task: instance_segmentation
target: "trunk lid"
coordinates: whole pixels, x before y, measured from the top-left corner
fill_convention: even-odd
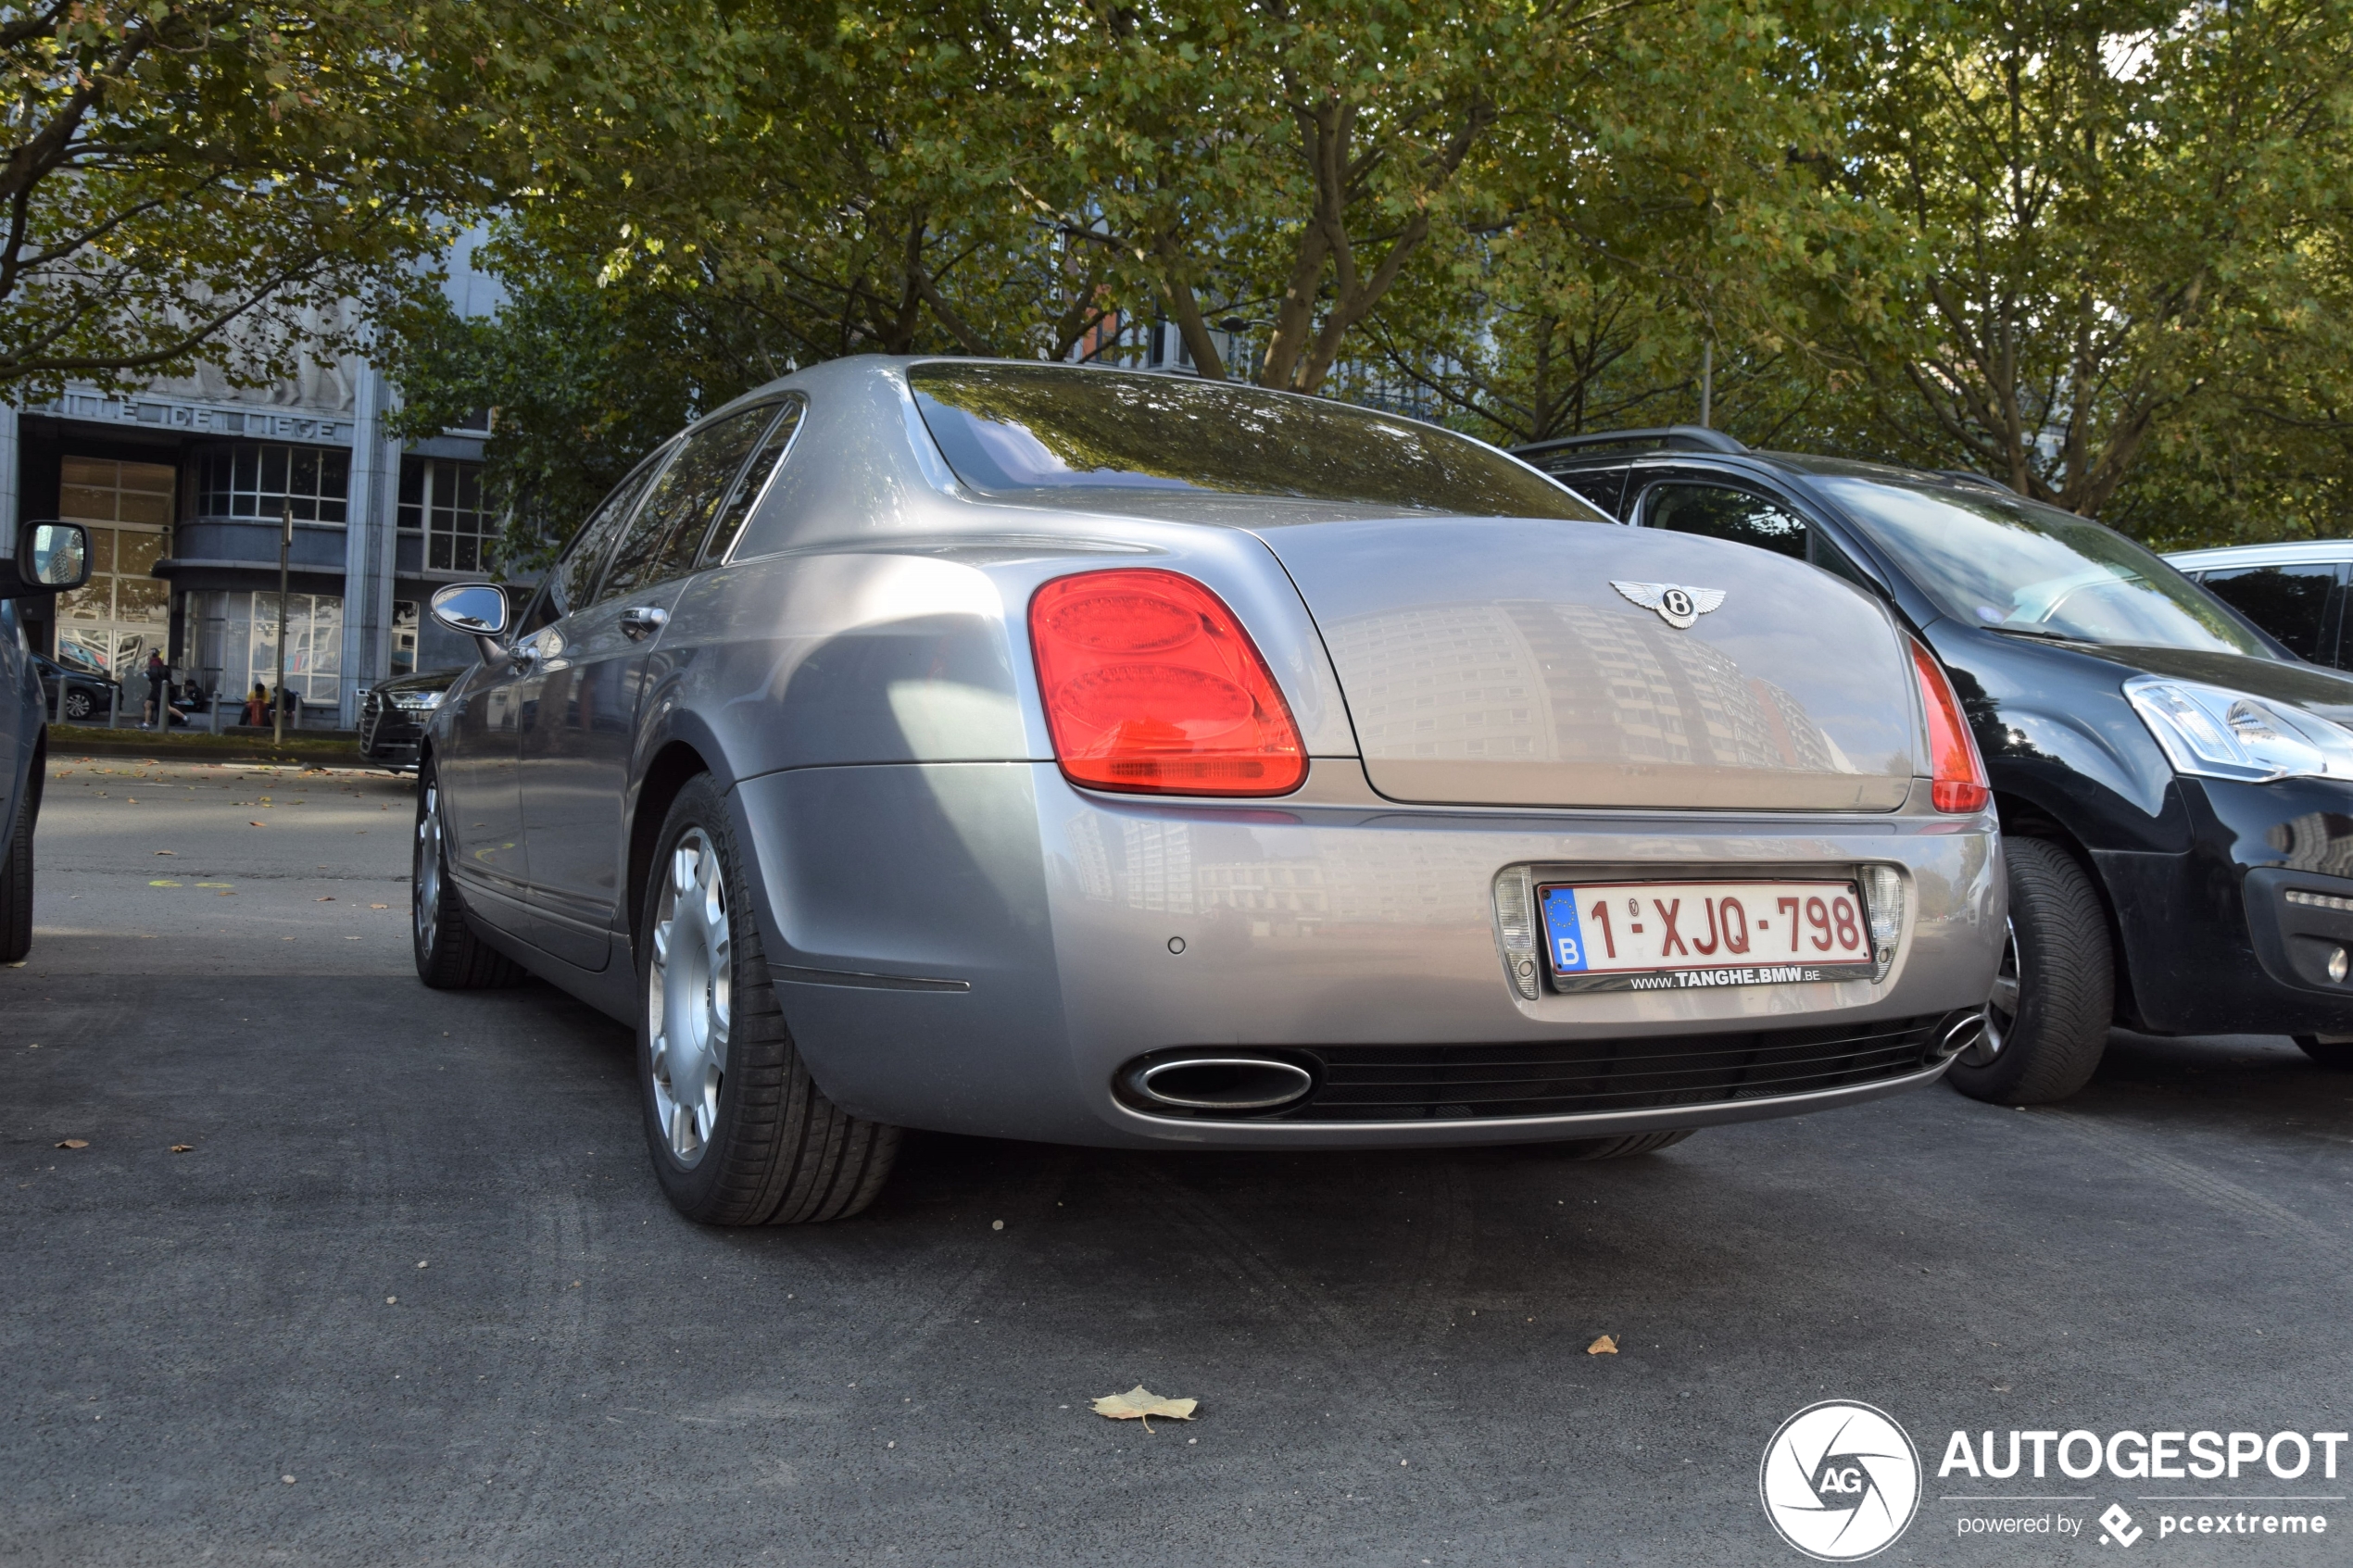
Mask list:
[[[1916,681],[1901,635],[1882,606],[1826,571],[1750,546],[1606,523],[1449,517],[1326,521],[1252,528],[1292,575],[1332,657],[1373,788],[1395,800],[1439,804],[1882,811],[1897,809],[1921,772]],[[1665,603],[1682,626],[1613,584],[1654,600],[1661,584],[1692,596]]]

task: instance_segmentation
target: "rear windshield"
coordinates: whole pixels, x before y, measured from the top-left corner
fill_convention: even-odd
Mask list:
[[[2184,649],[2274,658],[2273,652],[2200,588],[2155,554],[2103,525],[2064,511],[1991,490],[1930,488],[1827,474],[1815,482],[1860,521],[1945,612],[1962,621],[2000,632],[2104,645]]]
[[[1415,511],[1601,521],[1599,515],[1571,494],[1502,455],[1441,429],[1334,402],[1165,375],[1037,366],[943,362],[916,365],[908,374],[925,423],[961,482],[986,494],[1102,490],[1214,493],[1359,503]]]

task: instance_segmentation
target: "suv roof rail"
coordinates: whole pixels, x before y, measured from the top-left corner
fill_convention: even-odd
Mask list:
[[[1749,452],[1749,447],[1723,432],[1701,426],[1678,424],[1665,427],[1581,434],[1512,447],[1511,454],[1526,460],[1538,456],[1598,454],[1611,449],[1708,451],[1733,454]]]

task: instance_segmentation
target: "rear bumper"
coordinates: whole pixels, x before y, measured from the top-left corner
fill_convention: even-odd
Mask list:
[[[1114,799],[1073,790],[1051,763],[952,764],[799,770],[748,781],[736,790],[786,1015],[820,1085],[848,1110],[898,1124],[1061,1142],[1121,1146],[1365,1147],[1534,1141],[1793,1114],[1890,1094],[1936,1077],[1942,1067],[1885,1059],[1868,1079],[1629,1107],[1620,1100],[1540,1115],[1447,1116],[1442,1096],[1396,1120],[1290,1118],[1206,1121],[1146,1114],[1120,1102],[1113,1087],[1122,1067],[1145,1052],[1189,1047],[1359,1050],[1432,1047],[1593,1056],[1639,1041],[1651,1055],[1830,1025],[1887,1025],[1982,1005],[1996,960],[2002,911],[1998,844],[1990,817],[1748,818],[1400,808],[1371,796],[1355,763],[1321,762],[1301,798],[1227,805]],[[1901,953],[1883,978],[1770,986],[1517,997],[1504,966],[1491,896],[1495,872],[1511,864],[1667,875],[1705,868],[1819,872],[1864,861],[1897,866],[1910,909]]]

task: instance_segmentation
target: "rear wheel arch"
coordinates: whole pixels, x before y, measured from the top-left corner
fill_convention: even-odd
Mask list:
[[[642,775],[631,821],[626,873],[628,932],[634,935],[641,928],[653,854],[672,805],[689,781],[711,771],[707,761],[690,743],[674,739],[658,751]]]

